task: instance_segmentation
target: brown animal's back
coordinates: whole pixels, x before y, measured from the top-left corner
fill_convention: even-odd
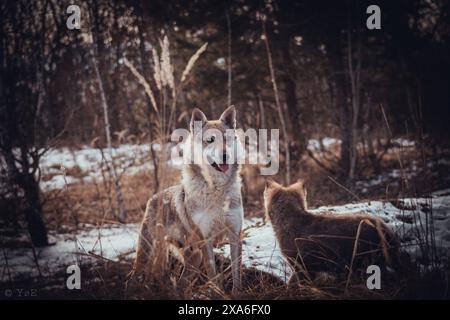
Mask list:
[[[292,230],[288,232],[285,230],[278,232],[281,247],[286,256],[294,260],[298,259],[297,254],[301,255],[303,262],[308,270],[313,271],[342,271],[351,264],[355,242],[359,228],[359,233],[357,249],[354,262],[357,266],[364,261],[372,263],[384,263],[384,259],[380,237],[376,228],[377,226],[385,236],[387,243],[392,246],[396,242],[395,237],[379,219],[361,215],[350,216],[350,215],[339,216],[325,215],[321,215],[306,219],[295,219],[291,221]],[[288,220],[284,222],[288,225]]]
[[[279,188],[270,193],[265,192],[267,213],[271,221],[282,251],[290,263],[296,268],[306,269],[310,272],[326,271],[330,272],[342,272],[351,265],[355,242],[359,228],[358,244],[353,266],[359,266],[365,263],[383,265],[389,261],[390,256],[396,256],[399,242],[395,235],[381,219],[361,214],[313,214],[305,209],[306,200],[294,190]]]

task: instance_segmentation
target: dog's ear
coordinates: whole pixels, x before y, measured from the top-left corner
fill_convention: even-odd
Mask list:
[[[268,189],[269,189],[277,187],[281,187],[281,185],[277,183],[277,182],[270,178],[267,178],[265,181],[265,188]]]
[[[304,180],[300,179],[297,182],[289,186],[289,189],[294,191],[299,195],[303,202],[303,209],[307,210],[307,199],[306,201],[307,195],[307,191],[306,189]]]
[[[191,132],[194,132],[194,125],[196,121],[199,122],[201,122],[201,128],[207,122],[207,118],[205,114],[199,109],[195,107],[192,113],[190,124],[190,128]]]
[[[300,179],[297,182],[289,186],[289,189],[297,193],[299,197],[300,203],[301,206],[303,210],[307,210],[308,209],[307,198],[307,191],[306,189],[304,180]]]
[[[290,189],[294,189],[295,190],[304,192],[306,190],[304,181],[301,179],[300,178],[297,182],[289,186]]]
[[[224,124],[230,128],[236,128],[236,110],[235,106],[232,105],[225,110],[220,117],[220,119]]]

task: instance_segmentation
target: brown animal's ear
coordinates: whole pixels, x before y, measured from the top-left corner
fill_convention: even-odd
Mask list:
[[[293,189],[298,191],[302,191],[302,192],[306,191],[305,184],[303,180],[301,179],[300,178],[297,182],[289,186],[290,189]]]
[[[277,182],[270,178],[267,178],[265,182],[265,189],[269,189],[277,187],[281,187],[281,185],[277,183]]]
[[[235,106],[232,105],[225,110],[220,117],[220,119],[224,124],[230,128],[236,128],[236,110]]]
[[[303,210],[307,210],[308,207],[307,202],[307,192],[305,186],[305,184],[303,180],[299,179],[297,182],[289,186],[289,189],[295,192],[299,196],[300,204]]]
[[[194,110],[193,110],[190,124],[190,128],[191,132],[194,132],[195,122],[201,122],[201,126],[200,129],[206,123],[207,119],[206,115],[199,109],[198,108],[194,108]]]

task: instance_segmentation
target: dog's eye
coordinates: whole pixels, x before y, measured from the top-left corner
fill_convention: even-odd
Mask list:
[[[213,143],[215,140],[215,136],[211,136],[205,139],[207,140],[204,140],[208,143]]]

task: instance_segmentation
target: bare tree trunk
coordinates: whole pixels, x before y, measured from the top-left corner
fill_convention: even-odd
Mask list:
[[[120,184],[119,180],[114,163],[113,151],[112,146],[110,129],[110,125],[108,115],[108,105],[106,101],[106,98],[100,73],[98,69],[98,65],[97,60],[95,56],[93,56],[93,60],[94,70],[97,78],[100,94],[101,102],[103,110],[105,127],[105,131],[107,142],[107,146],[111,159],[110,158],[114,182],[116,199],[118,203],[119,207],[119,214],[118,218],[119,222],[124,223],[126,220],[127,215],[122,193]]]
[[[373,127],[370,121],[372,115],[371,110],[372,103],[369,95],[367,98],[367,105],[362,111],[362,116],[364,125],[361,134],[363,138],[364,142],[363,142],[366,147],[366,156],[370,164],[375,175],[379,175],[381,170],[380,163],[377,154],[375,136],[373,132]]]
[[[227,61],[228,81],[227,86],[228,90],[227,101],[227,106],[230,106],[232,103],[232,57],[231,53],[232,43],[231,24],[229,12],[227,10],[226,12],[227,29],[228,33],[228,54]]]
[[[31,239],[34,246],[46,246],[50,243],[48,243],[47,231],[44,222],[42,218],[42,207],[40,198],[40,194],[39,185],[33,175],[25,173],[22,178],[24,180],[22,184],[22,188],[24,189],[28,206],[26,210],[26,218]]]
[[[275,98],[276,105],[279,117],[283,132],[285,152],[286,169],[286,173],[285,180],[286,184],[290,184],[290,156],[289,141],[289,137],[287,131],[283,110],[280,102],[277,84],[275,76],[274,68],[272,58],[271,49],[270,51],[269,41],[265,26],[264,20],[262,24],[263,28],[263,32],[264,40],[268,61],[269,70]]]
[[[348,52],[347,56],[351,90],[351,98],[352,106],[350,148],[350,165],[348,173],[348,179],[351,183],[354,179],[357,156],[357,141],[356,141],[358,126],[358,122],[360,106],[360,94],[361,54],[361,32],[358,28],[357,51],[357,61],[356,70],[354,70],[352,33],[351,12],[349,12],[348,40]]]
[[[349,110],[347,99],[348,93],[347,82],[344,65],[342,57],[342,49],[340,35],[336,35],[332,36],[332,41],[329,52],[330,60],[334,70],[334,74],[333,79],[336,104],[339,116],[339,123],[341,143],[340,157],[339,164],[340,178],[346,182],[348,178],[351,164],[350,156],[351,144],[351,110]]]
[[[287,125],[289,134],[291,138],[290,141],[290,158],[294,160],[299,160],[306,149],[307,142],[304,133],[300,124],[301,122],[299,108],[297,98],[297,90],[295,66],[291,55],[289,46],[290,44],[290,36],[286,30],[286,34],[281,35],[280,52],[284,71],[283,74],[282,79],[284,86],[284,95],[286,103],[288,118]],[[292,161],[291,165],[291,169],[295,171],[299,170],[298,165],[298,161]]]
[[[2,116],[0,122],[2,130],[0,130],[1,153],[5,161],[6,167],[6,177],[12,194],[17,195],[17,187],[23,190],[26,206],[25,211],[25,215],[28,231],[33,245],[37,247],[48,245],[47,231],[42,216],[42,207],[40,197],[39,185],[33,174],[28,172],[28,165],[25,170],[19,171],[16,165],[16,160],[13,151],[10,136],[9,126],[2,123],[9,120],[8,114],[12,111],[6,106],[6,99],[0,98],[0,113]],[[0,95],[3,95],[3,90],[0,89]],[[20,201],[16,197],[15,201]],[[29,160],[25,159],[24,163]],[[0,83],[3,82],[3,78]]]
[[[266,123],[266,119],[265,114],[263,102],[261,97],[258,93],[258,104],[259,108],[260,122],[260,127],[264,129],[267,129]]]
[[[16,167],[12,149],[10,154],[3,153],[6,161],[9,181],[10,181],[10,185],[13,189],[17,185],[23,190],[26,202],[25,216],[27,223],[28,230],[32,242],[34,246],[39,247],[48,245],[47,229],[42,218],[42,208],[40,198],[39,184],[31,173],[19,172]]]
[[[301,130],[300,126],[296,89],[295,76],[294,65],[289,49],[289,42],[290,38],[286,35],[284,35],[280,43],[280,51],[282,60],[283,68],[283,73],[282,80],[284,84],[284,94],[288,112],[289,116],[288,126],[290,131],[291,135],[295,135],[300,134]]]
[[[113,42],[115,42],[115,56],[113,62],[113,77],[111,77],[112,86],[110,103],[111,109],[111,124],[112,132],[121,130],[120,111],[119,99],[120,95],[119,68],[119,61],[122,55],[121,50],[121,44],[119,36],[120,33],[118,21],[119,17],[119,7],[120,3],[114,1],[112,5],[113,7],[113,18],[114,20],[113,25],[113,29],[115,34],[113,37]]]
[[[104,83],[99,70],[98,61],[98,53],[96,43],[98,44],[97,38],[95,38],[91,54],[92,56],[92,62],[95,74],[97,79],[100,96],[101,103],[103,110],[105,129],[106,138],[107,142],[107,146],[110,157],[112,171],[113,175],[115,190],[116,199],[119,207],[119,213],[118,218],[119,222],[124,223],[126,220],[127,215],[120,184],[119,180],[114,163],[114,158],[111,139],[110,125],[108,113],[109,113],[109,109],[105,93],[104,87]],[[94,10],[94,21],[98,22],[98,11]]]

